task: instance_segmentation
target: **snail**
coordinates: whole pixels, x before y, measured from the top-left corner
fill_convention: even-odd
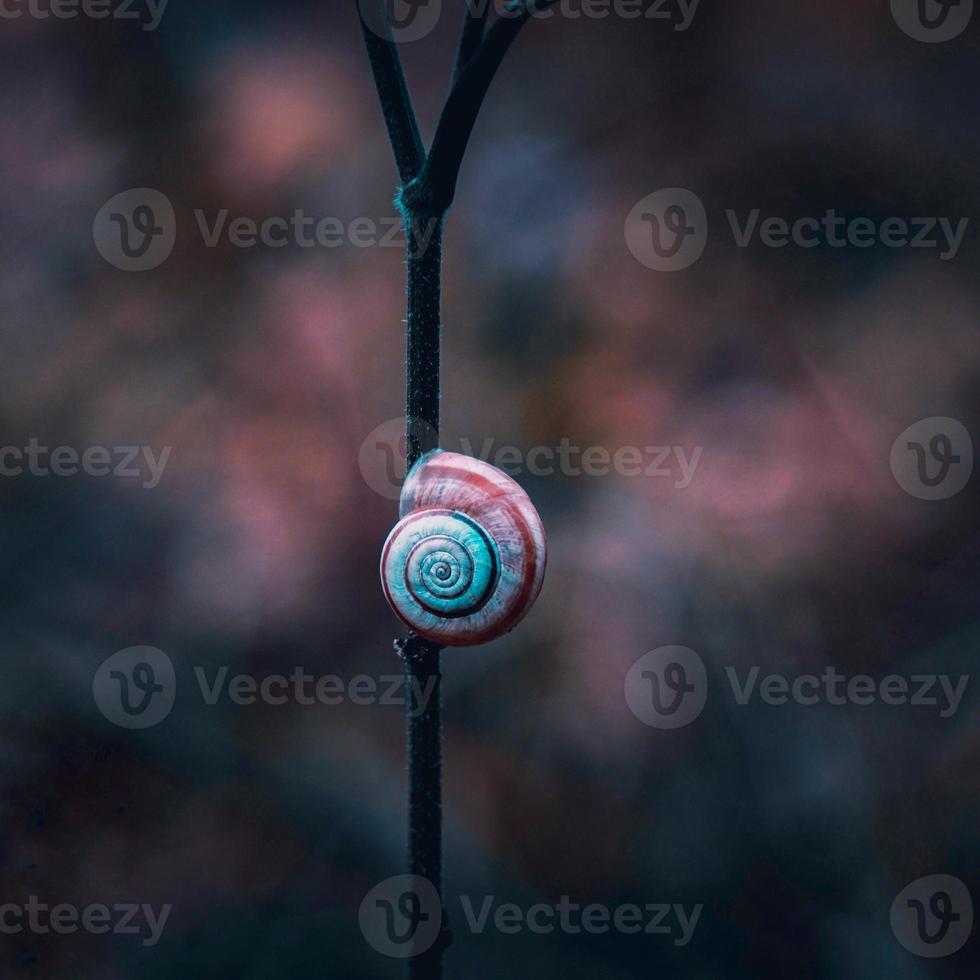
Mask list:
[[[420,637],[447,646],[469,646],[483,643],[509,632],[529,611],[541,589],[546,565],[546,543],[541,521],[527,494],[513,479],[487,462],[436,448],[422,457],[409,472],[400,495],[400,520],[387,537],[381,556],[381,577],[386,598],[397,616]]]

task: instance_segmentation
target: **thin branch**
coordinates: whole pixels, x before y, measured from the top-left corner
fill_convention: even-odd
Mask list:
[[[401,182],[406,185],[417,177],[425,163],[426,156],[397,48],[391,32],[385,0],[377,0],[377,30],[366,22],[361,2],[372,3],[376,0],[355,0],[359,19]],[[383,29],[385,36],[378,32]]]
[[[423,202],[425,209],[437,214],[445,213],[452,203],[463,158],[478,115],[493,79],[510,46],[534,11],[540,12],[558,0],[520,0],[494,22],[476,52],[453,85],[440,118],[427,161],[414,188],[406,188],[406,203],[410,208],[414,199]]]
[[[457,57],[454,81],[441,115],[430,155],[426,155],[398,53],[393,40],[384,0],[377,0],[382,34],[370,28],[358,3],[360,22],[402,184],[399,200],[409,235],[407,334],[407,430],[409,463],[438,444],[440,375],[441,289],[441,251],[443,218],[452,201],[466,147],[490,84],[508,48],[533,12],[542,10],[558,0],[514,0],[488,31],[485,26],[491,0],[469,0]],[[442,755],[440,647],[414,636],[396,644],[405,660],[410,697],[406,703],[409,781],[409,861],[411,873],[428,878],[442,897]],[[410,960],[411,980],[441,980],[443,952],[451,938],[445,914],[438,943]],[[415,704],[417,691],[431,691],[428,704]],[[423,436],[416,432],[418,421],[426,423]]]
[[[466,10],[464,22],[457,53],[453,77],[454,82],[458,79],[479,48],[484,36],[485,27],[492,0],[463,0]]]
[[[406,731],[408,751],[409,874],[429,880],[442,898],[442,784],[441,647],[415,636],[411,636],[395,644],[405,662],[406,694]],[[409,980],[441,980],[443,954],[451,939],[448,917],[443,910],[440,935],[432,947],[412,956],[409,965]]]

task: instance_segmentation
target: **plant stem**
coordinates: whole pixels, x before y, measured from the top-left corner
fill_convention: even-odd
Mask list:
[[[409,874],[429,879],[442,899],[442,734],[441,711],[441,646],[413,636],[402,644],[408,695],[406,718],[408,782],[408,836]],[[441,271],[443,216],[424,211],[416,212],[403,204],[408,245],[407,302],[407,462],[413,466],[423,454],[438,446],[440,418]],[[411,980],[442,980],[442,955],[449,936],[445,932],[432,948],[412,957],[408,968]],[[448,922],[443,913],[443,930]]]
[[[401,181],[405,185],[416,177],[425,159],[425,152],[397,48],[392,37],[383,0],[378,0],[377,26],[387,27],[387,36],[381,37],[366,21],[358,0],[357,11],[369,59]]]
[[[441,323],[441,283],[443,215],[414,209],[403,198],[402,207],[408,245],[407,270],[407,383],[406,415],[408,444],[407,461],[409,467],[413,466],[423,454],[438,446],[440,422],[440,345]]]
[[[410,467],[439,444],[440,402],[441,268],[444,217],[452,203],[465,150],[488,89],[507,50],[531,14],[528,0],[512,0],[510,16],[500,17],[487,29],[488,4],[481,12],[467,9],[457,55],[453,83],[439,120],[430,153],[426,154],[383,0],[376,0],[380,13],[381,35],[368,25],[358,4],[360,23],[401,182],[398,200],[407,233],[407,461]],[[414,635],[395,643],[405,662],[409,843],[409,873],[429,880],[442,900],[442,776],[441,647]],[[409,959],[411,980],[441,980],[443,953],[450,940],[447,915],[442,913],[442,932],[434,945]],[[556,0],[538,0],[540,10]]]
[[[558,0],[520,0],[509,4],[509,15],[498,17],[486,31],[478,47],[472,50],[467,35],[477,29],[466,20],[460,48],[466,52],[467,60],[463,66],[457,61],[457,74],[440,116],[427,158],[417,179],[437,208],[445,212],[452,204],[463,159],[484,99],[509,48],[531,17],[532,5],[541,13]]]
[[[464,22],[458,47],[453,76],[454,83],[477,52],[483,39],[487,18],[491,4],[487,2],[480,11],[479,4],[466,4],[467,9],[464,18]]]
[[[433,884],[442,900],[442,743],[440,647],[413,636],[402,644],[407,694],[406,723],[409,797],[408,802],[409,826],[408,845],[410,874],[426,879]],[[442,933],[434,945],[412,957],[409,962],[410,980],[441,980],[443,953],[449,939],[447,915],[442,911]]]

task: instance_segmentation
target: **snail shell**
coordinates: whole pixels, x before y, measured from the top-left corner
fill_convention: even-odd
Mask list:
[[[542,585],[546,561],[546,544],[541,520],[526,493],[513,479],[486,462],[438,449],[423,456],[410,471],[400,494],[400,521],[388,536],[381,557],[381,576],[386,598],[397,616],[419,636],[446,646],[468,646],[487,642],[513,629],[532,607]]]

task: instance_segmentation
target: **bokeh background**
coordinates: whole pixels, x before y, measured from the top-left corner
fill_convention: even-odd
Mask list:
[[[948,501],[920,501],[901,490],[888,465],[894,439],[919,418],[948,415],[980,431],[980,285],[975,224],[950,262],[931,250],[736,247],[724,210],[786,216],[974,216],[978,192],[978,22],[947,44],[921,44],[898,29],[886,1],[705,3],[684,32],[669,20],[555,19],[526,28],[499,73],[474,136],[447,231],[443,401],[444,445],[627,447],[677,446],[704,451],[690,486],[662,477],[521,476],[548,528],[551,563],[542,597],[519,631],[486,647],[445,655],[446,892],[515,902],[704,903],[693,942],[677,948],[668,936],[473,935],[457,922],[447,977],[915,979],[977,976],[978,939],[947,960],[917,959],[898,944],[888,923],[893,897],[923,874],[953,873],[980,899],[980,708],[974,679],[953,718],[930,707],[735,705],[724,670],[972,675],[980,641],[977,481]],[[121,478],[0,478],[3,602],[0,901],[173,904],[163,941],[149,949],[130,936],[0,935],[0,976],[98,980],[402,976],[405,964],[379,956],[359,932],[358,905],[368,889],[404,868],[403,718],[398,706],[206,706],[193,667],[234,672],[396,675],[395,624],[377,584],[377,557],[397,505],[372,489],[359,464],[364,438],[403,411],[403,253],[397,248],[206,247],[193,214],[392,219],[396,176],[351,3],[170,2],[156,32],[127,21],[11,19],[0,21],[1,445],[173,447],[159,486]],[[693,647],[707,663],[710,691],[703,716],[677,732],[646,727],[626,707],[623,678],[640,655],[668,643]],[[700,262],[676,274],[647,270],[627,250],[623,222],[635,202],[662,187],[688,187],[704,200],[712,233]],[[94,247],[91,222],[107,199],[134,186],[160,189],[177,209],[177,247],[163,266],[138,275],[113,268]],[[92,701],[92,676],[110,654],[139,643],[163,649],[177,667],[177,703],[164,723],[142,732],[113,726]],[[430,135],[447,86],[461,4],[448,3],[436,31],[402,50],[423,128]]]

